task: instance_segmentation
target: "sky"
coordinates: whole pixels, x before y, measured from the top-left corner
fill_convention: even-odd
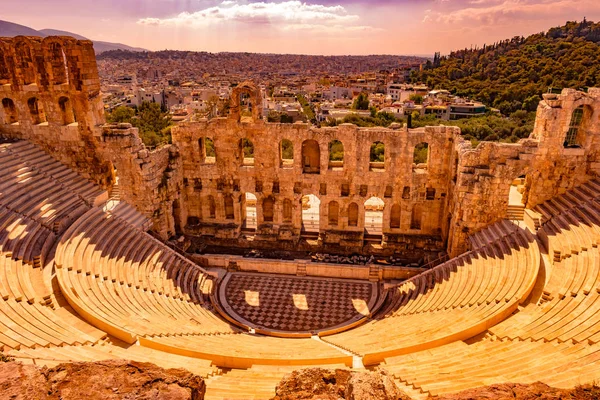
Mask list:
[[[78,33],[91,39],[123,43],[152,50],[174,49],[217,52],[222,51],[337,55],[354,54],[432,55],[436,50],[446,54],[452,50],[485,44],[519,35],[527,36],[563,24],[568,20],[583,20],[600,21],[600,0],[303,0],[217,0],[1,0],[0,19],[25,25],[37,29],[51,28]]]

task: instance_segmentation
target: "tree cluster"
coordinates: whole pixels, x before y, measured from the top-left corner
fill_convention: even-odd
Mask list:
[[[129,123],[138,128],[140,137],[145,145],[151,147],[155,147],[164,144],[171,143],[171,131],[172,121],[169,113],[162,109],[158,103],[144,102],[138,108],[134,108],[123,106],[119,106],[105,116],[108,122],[117,123],[125,122]]]

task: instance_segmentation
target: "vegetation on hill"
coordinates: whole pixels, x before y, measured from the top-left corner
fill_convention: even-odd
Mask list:
[[[363,116],[356,114],[348,114],[340,121],[333,119],[328,120],[322,123],[321,126],[330,126],[328,127],[337,126],[343,123],[349,123],[354,124],[360,127],[375,127],[379,126],[384,127],[389,127],[393,122],[402,123],[406,120],[396,118],[392,113],[386,112],[377,112],[375,108],[371,108],[371,116]],[[432,123],[428,124],[432,126]]]
[[[111,113],[107,113],[106,118],[108,122],[117,123],[129,123],[138,128],[141,139],[146,146],[154,147],[171,142],[171,130],[172,122],[169,113],[161,109],[161,107],[158,103],[143,102],[139,108],[134,108],[123,106],[115,108]]]
[[[499,110],[507,119],[488,116],[469,121],[456,121],[451,124],[471,129],[472,133],[463,131],[464,135],[471,135],[479,140],[493,140],[494,136],[485,127],[491,128],[499,139],[507,140],[527,136],[531,131],[533,118],[529,116],[523,118],[523,114],[513,117],[513,113],[520,111],[534,113],[543,93],[550,87],[559,88],[584,88],[600,85],[600,24],[584,20],[580,22],[567,22],[564,26],[552,28],[546,32],[532,35],[526,38],[519,36],[479,48],[459,50],[428,63],[423,71],[414,73],[410,79],[414,82],[422,82],[435,89],[447,89],[456,95],[480,101]]]

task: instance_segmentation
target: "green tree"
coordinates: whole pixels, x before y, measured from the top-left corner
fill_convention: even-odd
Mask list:
[[[136,113],[134,109],[130,107],[124,106],[120,106],[115,108],[112,112],[107,114],[106,118],[107,122],[114,123],[131,123]]]
[[[364,92],[361,92],[354,100],[353,105],[352,103],[352,108],[356,110],[368,110],[369,108],[369,103],[368,94]]]
[[[418,105],[422,105],[423,103],[423,96],[422,96],[418,94],[412,94],[409,96],[409,100],[413,101],[414,103]]]

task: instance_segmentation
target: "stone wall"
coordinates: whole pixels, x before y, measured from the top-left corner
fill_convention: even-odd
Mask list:
[[[178,223],[186,233],[228,239],[239,237],[246,213],[246,192],[257,196],[257,228],[254,241],[294,241],[298,239],[302,226],[302,196],[312,194],[320,199],[319,221],[320,239],[324,244],[336,244],[348,247],[359,247],[363,245],[365,222],[365,200],[377,196],[383,203],[383,244],[406,243],[406,236],[442,238],[443,232],[441,228],[449,189],[449,177],[453,164],[454,142],[459,130],[451,127],[430,127],[416,130],[364,129],[348,124],[333,128],[314,128],[306,124],[273,124],[258,120],[240,122],[233,118],[217,118],[212,120],[182,124],[173,130],[173,141],[180,149],[183,171],[182,209]],[[429,163],[420,165],[413,164],[414,147],[423,141],[429,144]],[[329,162],[329,143],[338,139],[344,146],[343,162]],[[382,163],[370,162],[371,145],[376,142],[385,144],[385,157]],[[282,160],[281,149],[283,139],[293,144],[293,161]],[[254,158],[243,158],[241,144],[243,140],[248,140],[254,145]],[[216,157],[206,157],[207,138],[214,143]],[[337,215],[330,214],[330,202],[337,203]],[[233,212],[227,211],[226,202],[233,203]],[[350,215],[352,206],[357,210],[357,217]],[[401,211],[392,217],[393,206]],[[420,217],[412,217],[418,208]],[[394,224],[390,223],[393,217],[398,221]]]
[[[112,184],[113,176],[110,161],[100,155],[97,137],[101,131],[97,128],[104,123],[104,114],[97,68],[92,42],[65,37],[50,37],[44,38],[19,36],[14,38],[0,38],[0,134],[9,137],[27,139],[43,148],[54,157],[105,188]]]
[[[334,128],[315,128],[305,124],[272,124],[262,120],[260,92],[254,84],[246,81],[233,92],[230,117],[184,123],[173,129],[173,143],[151,152],[143,145],[136,130],[128,125],[105,125],[97,68],[92,43],[67,37],[18,37],[0,39],[0,135],[30,140],[67,165],[106,188],[119,176],[121,197],[153,220],[153,229],[165,239],[180,232],[217,245],[233,245],[296,249],[303,233],[302,196],[313,194],[320,199],[318,232],[310,237],[324,250],[361,251],[368,244],[384,251],[436,251],[445,247],[452,256],[468,250],[467,236],[506,216],[510,186],[515,178],[525,177],[524,202],[530,208],[599,174],[600,168],[600,89],[592,88],[586,93],[566,88],[560,95],[546,94],[540,103],[532,136],[515,144],[482,142],[475,150],[460,135],[459,128],[442,126],[411,129],[359,128],[348,123]],[[366,200],[377,197],[383,204],[381,236],[365,237]],[[242,231],[247,218],[246,192],[255,194],[257,229],[248,240]],[[414,163],[414,149],[423,142],[428,144],[428,162],[421,164]],[[335,140],[343,144],[343,161],[330,161],[330,146]],[[384,145],[384,161],[371,161],[372,144]],[[293,146],[293,159],[282,158],[283,143]],[[254,149],[244,156],[243,147]]]

